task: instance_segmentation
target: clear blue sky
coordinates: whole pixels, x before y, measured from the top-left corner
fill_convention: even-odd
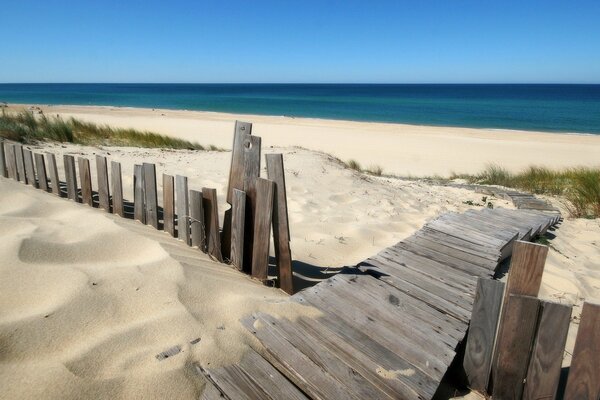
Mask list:
[[[600,0],[581,1],[455,0],[370,1],[284,0],[273,1],[113,0],[98,1],[88,0],[1,0],[0,5],[0,82],[373,82],[380,83],[531,82],[600,83]]]

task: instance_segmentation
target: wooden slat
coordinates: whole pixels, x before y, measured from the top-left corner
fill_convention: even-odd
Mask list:
[[[218,261],[223,262],[221,249],[218,214],[217,189],[203,188],[202,191],[204,215],[206,246],[207,253]]]
[[[226,399],[213,383],[209,381],[207,381],[203,388],[203,390],[201,394],[199,399],[202,400],[222,400]]]
[[[27,149],[24,149],[23,152],[25,168],[26,173],[27,177],[27,184],[31,185],[37,188],[38,187],[37,183],[35,170],[34,166],[33,155],[31,151]]]
[[[227,202],[232,205],[233,197],[233,189],[244,190],[244,147],[243,149],[245,135],[251,135],[252,128],[252,124],[250,123],[239,121],[235,121],[232,149],[232,157],[229,176],[227,194]]]
[[[177,226],[178,238],[182,240],[189,245],[191,244],[190,237],[190,228],[189,211],[188,188],[187,177],[178,175],[176,175],[176,198],[175,200],[177,216]]]
[[[190,190],[189,195],[190,207],[189,205],[191,237],[191,245],[197,247],[206,253],[206,242],[204,226],[205,224],[205,218],[201,191],[194,190]]]
[[[510,399],[519,400],[522,394],[524,381],[528,368],[530,353],[535,332],[538,315],[539,301],[536,297],[507,294],[508,298],[505,305],[504,313],[505,317],[501,322],[498,333],[496,349],[497,353],[494,371],[493,388],[493,398],[500,400]]]
[[[572,307],[568,305],[541,301],[539,322],[529,365],[526,382],[523,393],[523,400],[555,399],[560,377],[563,357],[570,321]]]
[[[24,154],[23,149],[21,144],[14,144],[16,161],[18,176],[18,180],[24,183],[27,183],[26,170],[25,172]]]
[[[5,147],[6,162],[7,164],[7,173],[8,177],[18,181],[18,172],[16,160],[16,150],[15,145],[6,142]]]
[[[33,156],[35,157],[35,161],[38,178],[38,187],[44,191],[48,191],[48,182],[43,153],[42,155],[37,153]]]
[[[46,153],[48,161],[48,172],[50,180],[51,187],[52,193],[57,194],[55,195],[61,196],[60,184],[57,166],[55,155],[52,153]]]
[[[134,178],[133,182],[134,188],[134,219],[139,221],[145,224],[145,216],[146,218],[144,199],[145,199],[144,190],[145,189],[144,182],[144,171],[141,165],[134,165]]]
[[[246,203],[244,243],[244,268],[250,268],[253,264],[254,235],[255,227],[256,199],[256,181],[260,175],[261,145],[261,138],[255,136],[245,135],[243,143],[244,159],[244,176],[243,180],[244,184],[243,189],[246,193]]]
[[[569,373],[564,398],[566,400],[595,400],[600,399],[600,304],[596,304],[585,302],[583,306]]]
[[[123,197],[121,165],[121,164],[115,161],[111,161],[111,169],[112,203],[112,209],[113,213],[118,215],[124,218]]]
[[[99,207],[110,213],[111,212],[110,203],[110,194],[107,161],[106,157],[100,155],[96,155],[96,161],[97,179],[98,189]]]
[[[155,165],[150,163],[143,163],[142,167],[143,171],[145,217],[145,223],[152,226],[156,229],[158,229],[158,208],[157,191],[156,172]]]
[[[463,364],[470,388],[484,392],[487,388],[491,369],[492,357],[500,310],[502,303],[504,288],[504,283],[490,279],[483,279],[479,278],[469,329]]]
[[[92,189],[91,175],[90,166],[89,160],[85,158],[79,157],[78,160],[81,191],[82,203],[90,205],[88,206],[93,206]]]
[[[175,220],[174,199],[175,201],[174,192],[175,189],[174,184],[174,177],[170,175],[163,174],[163,225],[164,231],[175,237]]]
[[[537,296],[540,288],[546,258],[548,251],[548,247],[541,245],[527,242],[517,241],[514,246],[506,287],[507,294],[517,294],[531,296]]]
[[[79,202],[76,170],[75,163],[75,158],[70,155],[63,155],[66,183],[67,191],[67,195],[68,199],[73,200]]]
[[[246,195],[244,191],[236,189],[234,189],[232,198],[231,229],[231,248],[230,252],[231,262],[238,270],[243,270],[244,230],[245,217]]]
[[[275,183],[275,192],[273,202],[273,233],[275,256],[278,278],[278,283],[280,288],[289,294],[294,294],[293,285],[292,262],[290,244],[290,236],[285,178],[283,159],[283,154],[266,154],[266,160],[268,179]]]
[[[5,151],[5,142],[2,140],[0,140],[0,176],[4,177],[8,177],[7,167]]]
[[[266,280],[268,276],[269,254],[269,249],[273,209],[274,182],[259,177],[256,182],[256,212],[254,222],[254,237],[252,264],[252,277],[262,280]]]

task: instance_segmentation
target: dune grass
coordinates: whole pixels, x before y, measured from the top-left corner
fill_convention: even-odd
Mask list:
[[[200,150],[207,150],[205,147],[197,143],[169,137],[151,132],[144,132],[133,129],[113,128],[107,125],[99,125],[72,118],[65,120],[59,117],[49,117],[42,114],[36,115],[27,111],[16,113],[8,113],[3,109],[0,118],[0,136],[12,140],[24,143],[30,143],[43,140],[47,140],[86,145],[99,145],[114,146],[181,149]],[[224,150],[211,145],[208,150],[219,151]]]

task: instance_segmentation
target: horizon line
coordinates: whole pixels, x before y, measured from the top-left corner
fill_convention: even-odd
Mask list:
[[[25,85],[74,84],[132,84],[141,85],[145,84],[166,85],[264,85],[600,85],[600,82],[591,82],[587,83],[579,82],[87,82],[84,81],[80,82],[0,82],[0,85]]]

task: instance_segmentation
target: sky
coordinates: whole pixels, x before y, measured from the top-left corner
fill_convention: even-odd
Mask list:
[[[600,83],[600,1],[461,0],[365,1],[292,0],[262,1],[125,0],[115,1],[73,0],[0,0],[0,83],[59,82],[284,83]]]

